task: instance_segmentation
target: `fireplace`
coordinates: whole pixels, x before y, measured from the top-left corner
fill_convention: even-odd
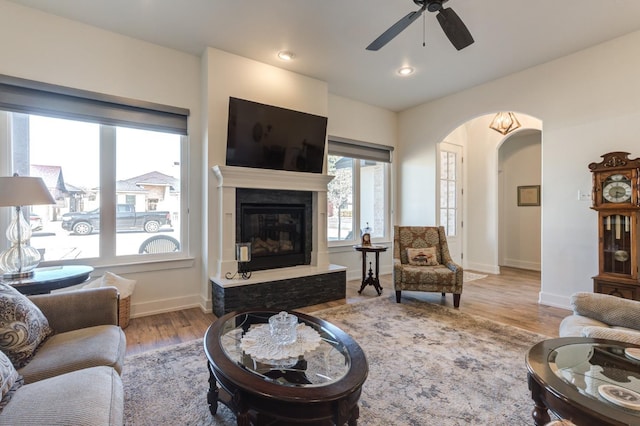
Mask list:
[[[245,269],[250,271],[267,270],[302,265],[309,265],[311,261],[312,239],[312,193],[308,191],[262,190],[238,188],[236,194],[236,242],[251,242],[252,252],[251,261],[247,264]]]
[[[215,315],[221,316],[231,311],[258,307],[287,310],[346,298],[346,267],[330,264],[327,245],[327,184],[333,178],[324,174],[295,172],[228,166],[213,166],[212,171],[217,183],[212,189],[211,198],[217,207],[212,209],[214,216],[214,226],[218,233],[216,270],[210,277],[212,292],[212,309]],[[260,261],[251,266],[255,272],[247,280],[237,276],[238,265],[235,252],[235,244],[253,238],[262,232],[267,240],[278,241],[281,253],[283,247],[287,248],[285,257],[281,258],[283,264],[277,267],[274,258],[265,254],[258,256],[254,248],[252,256]],[[250,222],[269,222],[269,227],[262,231],[250,225],[245,231],[238,216],[243,216],[243,203]],[[294,228],[291,222],[296,222],[295,233],[300,229],[300,237],[290,251],[288,242]],[[283,266],[288,262],[295,262],[295,266]],[[297,260],[292,261],[290,255]]]

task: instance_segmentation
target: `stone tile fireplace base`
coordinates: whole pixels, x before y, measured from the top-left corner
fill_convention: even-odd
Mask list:
[[[219,317],[229,312],[242,309],[263,308],[282,310],[290,310],[346,298],[346,268],[334,266],[327,272],[303,276],[285,277],[289,274],[283,274],[284,278],[271,281],[250,283],[231,286],[223,286],[224,282],[215,279],[211,280],[213,306],[213,313]]]

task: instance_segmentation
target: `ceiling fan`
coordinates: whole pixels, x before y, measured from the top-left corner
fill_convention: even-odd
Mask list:
[[[416,20],[427,10],[430,12],[438,12],[437,17],[439,23],[447,37],[456,49],[460,50],[472,44],[474,40],[468,29],[458,15],[450,8],[444,8],[443,4],[449,0],[413,0],[414,3],[421,7],[418,11],[411,12],[402,18],[383,33],[365,49],[373,51],[377,51],[389,42]]]

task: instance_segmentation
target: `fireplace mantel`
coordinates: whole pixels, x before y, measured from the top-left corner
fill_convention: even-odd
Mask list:
[[[327,184],[334,178],[332,176],[316,173],[306,173],[242,167],[230,166],[214,166],[212,169],[218,183],[218,187],[246,188],[265,189],[298,190],[304,191],[323,192],[327,192]]]
[[[218,165],[211,168],[217,181],[217,185],[215,198],[218,204],[214,226],[218,231],[220,238],[218,249],[217,270],[212,279],[224,286],[233,286],[239,284],[233,280],[225,279],[227,273],[234,274],[238,268],[235,258],[236,228],[236,188],[249,188],[271,190],[285,190],[308,191],[312,192],[313,213],[312,217],[313,227],[311,263],[307,268],[311,276],[323,270],[330,270],[332,266],[329,262],[327,239],[327,185],[334,177],[325,174],[313,173],[307,173]],[[270,270],[270,274],[265,271],[255,271],[251,279],[260,281],[263,274],[266,280],[278,270]],[[298,272],[303,276],[305,267],[297,267]]]

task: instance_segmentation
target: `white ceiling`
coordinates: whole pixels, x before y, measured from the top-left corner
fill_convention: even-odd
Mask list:
[[[18,3],[122,34],[198,55],[208,46],[287,69],[328,82],[329,92],[395,111],[399,111],[583,49],[587,47],[640,29],[640,0],[451,0],[446,3],[463,19],[476,43],[458,52],[446,38],[433,13],[425,12],[426,46],[422,47],[423,23],[422,17],[378,52],[364,50],[369,43],[406,14],[420,8],[411,0],[79,0],[11,0]],[[284,49],[296,52],[295,61],[285,63],[276,58],[276,52]],[[412,65],[417,71],[410,77],[399,77],[395,72],[402,65]]]

